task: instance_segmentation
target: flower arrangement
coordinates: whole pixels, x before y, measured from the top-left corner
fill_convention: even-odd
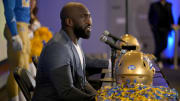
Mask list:
[[[31,41],[31,45],[30,58],[35,57],[39,57],[45,43],[47,43],[52,37],[53,36],[50,30],[46,27],[42,27],[38,28],[34,33],[34,37],[31,39],[30,43]]]

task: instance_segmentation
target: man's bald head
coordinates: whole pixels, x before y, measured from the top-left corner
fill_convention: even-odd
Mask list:
[[[76,12],[77,14],[77,11],[83,9],[81,8],[86,9],[87,9],[83,4],[76,2],[70,2],[66,4],[62,9],[60,13],[61,23],[63,27],[65,24],[65,19],[68,18],[72,18],[73,17]]]
[[[82,38],[86,38],[86,39],[90,37],[91,28],[92,24],[92,20],[91,15],[88,9],[89,8],[86,8],[83,4],[76,2],[70,2],[66,4],[62,9],[60,13],[62,28],[63,30],[67,31],[67,33],[70,32],[70,33],[75,35],[77,39]]]

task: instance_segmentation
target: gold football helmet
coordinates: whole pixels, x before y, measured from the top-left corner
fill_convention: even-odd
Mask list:
[[[149,58],[141,52],[140,51],[132,50],[127,52],[123,55],[122,55],[118,62],[118,65],[115,70],[115,75],[117,84],[122,84],[133,83],[138,84],[151,85],[153,80],[153,76],[155,72],[155,70]]]
[[[124,34],[126,35],[121,36],[121,39],[126,42],[120,42],[120,46],[122,49],[127,47],[130,46],[132,47],[133,46],[136,48],[132,50],[136,50],[140,51],[140,45],[136,38],[133,36],[129,34]]]

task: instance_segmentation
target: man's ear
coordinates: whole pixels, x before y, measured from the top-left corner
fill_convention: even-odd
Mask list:
[[[73,22],[71,18],[66,18],[65,21],[66,25],[72,27],[73,26]]]

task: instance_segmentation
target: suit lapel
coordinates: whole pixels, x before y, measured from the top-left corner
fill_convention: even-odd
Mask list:
[[[72,61],[75,62],[75,66],[78,67],[74,69],[77,69],[77,73],[78,71],[81,76],[83,75],[83,71],[81,65],[80,58],[76,49],[75,46],[74,46],[72,41],[68,36],[63,30],[60,30],[60,32],[55,34],[54,40],[57,41],[67,41],[69,45],[71,48],[73,55],[75,59]],[[83,63],[83,67],[84,69],[84,65]],[[84,59],[83,60],[84,62]]]
[[[81,74],[79,75],[83,76],[83,71],[81,65],[80,59],[77,51],[74,45],[73,44],[72,42],[71,47],[71,48],[73,52],[75,59],[76,60],[74,60],[76,65],[78,74]]]
[[[83,52],[81,46],[80,48],[82,53],[83,59],[83,71],[85,75],[85,69],[86,65],[85,60],[85,56]]]

